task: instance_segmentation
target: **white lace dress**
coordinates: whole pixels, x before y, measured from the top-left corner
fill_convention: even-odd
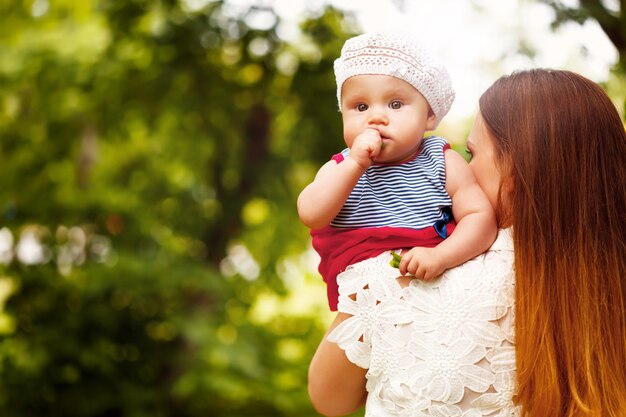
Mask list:
[[[513,245],[509,229],[499,230],[497,240],[486,253],[444,273],[440,278],[427,283],[414,279],[403,289],[397,281],[398,270],[389,266],[390,252],[348,267],[338,278],[340,296],[338,310],[353,315],[329,334],[328,340],[338,344],[354,364],[367,369],[367,386],[368,396],[365,415],[369,417],[392,416],[482,417],[510,417],[520,415],[512,401],[515,385],[515,356],[513,344],[513,310],[514,292]]]

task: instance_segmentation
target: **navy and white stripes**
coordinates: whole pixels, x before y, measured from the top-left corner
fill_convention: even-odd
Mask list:
[[[432,136],[423,139],[421,151],[417,157],[408,162],[395,165],[373,164],[361,177],[340,212],[331,223],[333,227],[344,228],[397,227],[401,228],[422,229],[433,226],[436,222],[444,218],[443,210],[451,205],[451,199],[445,188],[445,174],[444,149],[448,144],[443,138]],[[344,157],[348,155],[349,148],[341,152]]]

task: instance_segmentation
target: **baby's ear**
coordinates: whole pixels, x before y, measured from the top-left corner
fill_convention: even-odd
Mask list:
[[[434,112],[429,107],[428,116],[426,120],[426,129],[427,131],[432,130],[435,128],[436,120],[436,116]]]

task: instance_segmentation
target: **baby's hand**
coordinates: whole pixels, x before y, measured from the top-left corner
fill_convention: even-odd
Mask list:
[[[404,275],[408,272],[418,278],[429,281],[443,273],[448,268],[443,257],[435,248],[415,247],[403,254],[400,262],[399,269],[400,273]]]
[[[358,164],[367,169],[372,163],[375,158],[379,155],[382,148],[382,139],[379,132],[375,129],[371,128],[367,128],[360,134],[356,137],[351,147],[349,156],[353,158]]]

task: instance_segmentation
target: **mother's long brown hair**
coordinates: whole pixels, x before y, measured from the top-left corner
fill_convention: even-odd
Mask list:
[[[623,124],[612,102],[599,86],[578,74],[566,71],[538,69],[513,73],[495,82],[480,98],[480,112],[493,137],[499,164],[505,178],[511,181],[512,193],[500,200],[509,202],[506,213],[513,226],[516,280],[515,301],[515,334],[518,387],[516,402],[521,405],[523,415],[529,417],[626,416],[626,135]]]

